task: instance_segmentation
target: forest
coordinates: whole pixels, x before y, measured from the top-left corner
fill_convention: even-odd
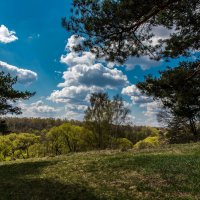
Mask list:
[[[156,128],[144,126],[132,126],[127,123],[129,110],[125,106],[121,97],[116,95],[111,101],[106,93],[96,93],[91,96],[91,106],[85,111],[85,119],[83,122],[71,120],[70,121],[50,118],[45,119],[37,118],[6,118],[1,122],[4,131],[1,131],[0,142],[1,161],[39,157],[62,155],[73,152],[82,152],[94,150],[113,149],[120,149],[123,151],[134,148],[140,149],[145,148],[158,147],[162,144],[166,143],[167,133],[164,128]]]

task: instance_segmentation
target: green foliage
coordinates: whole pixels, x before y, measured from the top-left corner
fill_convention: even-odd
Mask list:
[[[31,158],[36,157],[46,157],[44,156],[48,155],[47,148],[47,144],[43,142],[44,143],[39,142],[41,143],[36,143],[30,146],[29,149],[29,155]]]
[[[5,136],[0,136],[0,156],[1,160],[5,160],[8,158],[12,159],[21,158],[28,158],[29,156],[29,148],[33,145],[39,142],[40,137],[33,134],[24,133],[18,134],[13,133]]]
[[[85,113],[85,119],[86,123],[88,123],[91,128],[96,135],[95,137],[98,145],[98,148],[103,149],[101,148],[105,148],[105,137],[108,131],[109,125],[110,125],[111,115],[111,103],[109,99],[108,94],[99,92],[101,93],[93,93],[90,98],[90,104],[91,104],[87,109]]]
[[[113,146],[117,149],[121,149],[123,151],[127,151],[125,150],[132,149],[133,147],[133,143],[129,140],[126,138],[116,138],[118,139],[114,138],[113,137],[112,146]]]
[[[140,131],[139,129],[139,131],[135,133],[136,141],[142,140],[150,136],[158,136],[159,132],[158,129],[151,127],[142,127]]]
[[[179,124],[185,124],[190,127],[190,131],[194,134],[195,139],[198,139],[199,135],[197,131],[196,124],[199,123],[200,117],[200,78],[198,70],[199,70],[199,61],[191,63],[187,63],[183,62],[178,67],[174,68],[170,68],[165,71],[160,72],[160,78],[153,77],[150,75],[146,77],[145,81],[137,84],[138,88],[145,94],[153,97],[153,98],[162,102],[163,107],[165,112],[170,114],[164,116],[168,125],[173,127]]]
[[[88,48],[98,56],[106,58],[112,61],[124,62],[130,56],[150,55],[152,57],[156,59],[162,57],[163,55],[167,57],[177,57],[180,55],[189,55],[191,52],[199,50],[200,46],[199,38],[200,16],[199,8],[200,4],[200,0],[180,0],[116,0],[73,0],[73,7],[71,10],[71,17],[67,22],[64,18],[61,23],[68,31],[86,38],[82,46],[77,46],[74,50],[79,50],[84,48],[88,49]],[[152,38],[156,33],[155,27],[164,27],[170,30],[171,34],[168,39],[159,40],[158,45],[153,44]]]
[[[140,149],[150,148],[159,147],[161,145],[159,136],[152,136],[145,138],[145,139],[138,142],[134,145],[135,148]]]
[[[4,72],[0,72],[0,115],[5,115],[9,113],[12,114],[21,114],[21,110],[20,108],[13,105],[17,100],[24,100],[28,99],[36,93],[31,93],[27,91],[23,92],[15,90],[13,87],[16,83],[17,82],[17,78],[12,78],[8,73],[7,76]]]
[[[68,123],[62,125],[61,126],[52,128],[47,134],[48,148],[49,148],[51,153],[55,155],[63,154],[69,152],[83,151],[91,149],[93,142],[93,136],[92,132],[82,127],[72,125]]]

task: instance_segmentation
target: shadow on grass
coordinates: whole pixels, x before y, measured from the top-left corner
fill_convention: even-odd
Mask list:
[[[200,181],[199,183],[200,177],[200,155],[153,155],[130,155],[108,158],[103,161],[105,163],[101,165],[104,165],[107,169],[118,170],[125,170],[129,172],[134,171],[144,176],[144,180],[139,181],[145,190],[149,184],[153,192],[154,188],[156,192],[158,187],[162,193],[174,192],[174,193],[178,191],[184,193],[196,194],[200,195]]]
[[[0,200],[55,200],[86,200],[96,200],[101,198],[94,195],[91,190],[78,184],[64,184],[51,179],[43,178],[39,176],[42,169],[51,165],[55,164],[55,162],[50,162],[44,161],[42,162],[19,163],[4,165],[0,166]]]

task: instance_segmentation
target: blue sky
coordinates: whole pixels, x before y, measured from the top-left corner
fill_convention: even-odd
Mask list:
[[[152,61],[148,57],[134,58],[130,58],[124,66],[111,67],[112,63],[107,63],[95,60],[89,52],[84,52],[78,55],[70,48],[77,42],[75,37],[66,32],[61,26],[61,17],[69,17],[70,4],[70,0],[61,0],[57,1],[53,0],[16,0],[0,0],[0,70],[8,72],[14,76],[18,76],[19,82],[16,87],[17,89],[24,90],[36,91],[36,95],[28,101],[18,103],[22,108],[23,112],[22,116],[35,117],[58,117],[70,119],[82,119],[84,110],[88,104],[89,95],[95,91],[103,91],[108,92],[110,96],[117,94],[122,94],[126,102],[126,105],[133,111],[130,120],[135,124],[142,124],[155,125],[157,124],[155,115],[158,109],[158,104],[140,93],[135,86],[136,83],[144,79],[144,75],[151,74],[158,75],[158,71],[163,69],[168,65],[173,65],[179,61],[174,61],[170,63]],[[166,37],[162,30],[157,30],[157,38]]]

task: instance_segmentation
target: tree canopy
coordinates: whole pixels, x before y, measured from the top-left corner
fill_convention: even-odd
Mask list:
[[[181,55],[188,56],[192,52],[200,49],[200,0],[117,0],[73,0],[73,7],[71,10],[71,17],[69,20],[63,19],[62,24],[67,30],[82,37],[86,38],[82,47],[78,45],[75,49],[79,50],[83,48],[88,48],[98,56],[113,61],[117,61],[122,63],[130,56],[150,55],[157,60],[161,57],[177,57]],[[152,40],[154,35],[156,37],[155,28],[157,27],[164,27],[169,30],[169,37],[160,40],[156,46]]]
[[[85,49],[89,50],[94,53],[98,57],[102,57],[107,60],[116,62],[123,63],[131,56],[140,56],[147,55],[156,60],[162,59],[175,58],[182,56],[187,57],[199,52],[200,48],[200,0],[108,0],[73,0],[73,6],[70,19],[63,18],[62,24],[66,29],[79,37],[85,38],[83,43],[73,48],[78,51]],[[192,63],[182,63],[177,68],[169,69],[160,73],[161,78],[155,78],[152,76],[147,76],[145,81],[137,85],[142,92],[162,102],[165,110],[165,115],[170,118],[170,124],[176,124],[177,121],[188,124],[193,134],[197,136],[196,123],[199,119],[200,101],[199,103],[200,67],[200,61],[197,60]]]
[[[194,75],[199,65],[199,61],[191,63],[182,62],[178,67],[172,68],[168,68],[166,71],[160,72],[160,77],[158,78],[151,75],[147,76],[144,81],[137,84],[138,88],[145,94],[152,97],[156,100],[160,100],[165,110],[167,110],[171,115],[177,119],[186,119],[186,120],[190,127],[191,132],[192,132],[196,138],[198,134],[197,132],[196,123],[199,123],[200,117],[200,75]],[[188,77],[192,77],[189,80]]]

